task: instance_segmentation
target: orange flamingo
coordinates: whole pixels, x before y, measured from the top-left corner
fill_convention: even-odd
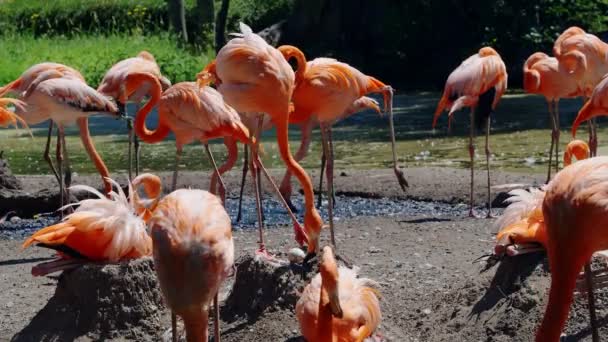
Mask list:
[[[596,157],[575,163],[559,172],[548,185],[542,207],[547,233],[547,249],[551,271],[551,286],[545,314],[536,336],[537,342],[558,341],[563,327],[567,319],[578,274],[583,266],[587,263],[594,252],[608,249],[608,239],[605,233],[605,221],[608,214],[606,205],[608,181],[608,157]],[[593,341],[599,341],[595,320],[592,277],[586,265],[585,269],[587,277],[593,337]]]
[[[559,172],[559,138],[560,134],[559,113],[559,100],[562,98],[570,98],[582,95],[578,90],[577,79],[571,74],[560,68],[557,59],[549,56],[541,52],[536,52],[529,57],[525,63],[523,68],[524,78],[524,89],[527,93],[536,94],[542,94],[546,99],[550,116],[552,127],[551,145],[549,155],[549,164],[547,178],[547,184],[551,177],[551,172],[553,152],[555,147],[555,172]]]
[[[36,85],[45,80],[58,77],[78,79],[85,82],[84,77],[76,70],[68,66],[58,63],[46,62],[34,65],[23,72],[19,78],[0,88],[0,97],[9,94],[15,95],[22,99],[28,91],[32,85]],[[53,127],[53,120],[50,120],[48,133],[45,151],[43,155],[44,160],[48,163],[59,184],[60,182],[59,175],[50,157],[50,145]]]
[[[327,176],[328,210],[330,232],[332,244],[335,248],[333,213],[333,143],[331,137],[331,127],[334,122],[342,118],[353,103],[362,96],[371,93],[382,93],[384,97],[385,110],[389,112],[389,116],[393,161],[393,169],[400,185],[404,191],[407,186],[407,182],[397,163],[392,112],[392,103],[393,89],[375,78],[366,75],[347,64],[328,58],[318,58],[308,63],[302,51],[293,46],[280,46],[279,50],[287,60],[293,58],[297,61],[296,82],[296,87],[293,94],[293,101],[295,109],[293,114],[295,118],[313,115],[320,125],[322,134],[323,149],[327,162],[326,172]],[[318,239],[318,233],[310,231],[309,239]]]
[[[299,148],[295,154],[294,159],[299,162],[308,154],[313,126],[317,123],[315,119],[312,115],[308,115],[308,119],[304,114],[304,118],[299,118],[296,112],[290,114],[290,123],[296,123],[300,125],[301,131],[301,139]],[[352,103],[346,110],[340,118],[343,119],[364,110],[369,109],[373,110],[380,114],[382,114],[377,101],[369,97],[363,96]],[[293,208],[291,201],[292,189],[290,170],[286,170],[285,174],[281,183],[280,190],[282,195],[290,206]],[[321,206],[323,173],[325,168],[326,156],[322,154],[321,164],[319,191],[317,202],[317,207]],[[335,205],[335,197],[332,193],[332,197]],[[297,121],[299,120],[306,120],[302,123]],[[306,63],[310,64],[311,62]]]
[[[296,175],[304,192],[305,200],[304,228],[307,235],[318,235],[323,225],[322,219],[314,206],[314,197],[312,184],[310,178],[303,168],[295,161],[289,148],[288,133],[288,128],[290,100],[294,89],[295,76],[293,70],[279,51],[268,44],[259,36],[253,33],[247,25],[240,23],[241,33],[231,40],[219,51],[215,61],[206,67],[197,77],[202,85],[214,82],[227,103],[241,113],[265,113],[269,115],[276,128],[278,146],[281,157],[289,170]],[[316,252],[318,247],[317,240],[308,238],[308,251],[311,256]],[[254,160],[257,159],[257,144],[253,144],[252,153]],[[260,233],[260,245],[264,246],[263,237]],[[261,229],[262,219],[258,217]],[[299,232],[298,227],[293,228]]]
[[[578,87],[581,93],[586,96],[590,96],[605,74],[608,73],[608,63],[605,56],[608,56],[608,45],[596,36],[588,33],[577,27],[570,27],[561,34],[554,44],[553,53],[559,62],[560,68],[564,69],[578,80]],[[597,143],[596,124],[593,119],[589,124],[590,131],[589,144],[591,151],[591,156],[597,156]]]
[[[225,169],[224,165],[219,170],[206,142],[211,139],[223,137],[229,151],[228,164],[233,163],[236,155],[230,156],[236,148],[236,140],[246,144],[251,144],[256,140],[251,137],[248,129],[244,126],[235,110],[224,102],[221,93],[210,87],[200,88],[195,82],[182,82],[171,87],[163,93],[159,100],[154,100],[159,96],[160,90],[159,86],[154,87],[152,94],[153,99],[137,113],[135,121],[135,133],[144,141],[148,143],[157,143],[166,138],[170,130],[175,134],[176,144],[176,161],[173,175],[172,190],[177,186],[178,167],[184,145],[199,139],[204,145],[208,156],[215,170],[210,183],[210,191],[216,194],[216,186],[218,178],[220,185],[220,197],[225,201],[225,187],[219,175]],[[150,131],[145,125],[145,120],[150,111],[152,102],[159,102],[159,122],[155,131]],[[252,161],[259,168],[263,170],[265,175],[269,175],[258,158]],[[297,220],[292,213],[292,218],[297,226]],[[265,249],[261,248],[259,253],[265,253]]]
[[[14,112],[7,109],[6,107],[10,105],[14,106],[15,108],[19,107],[21,111],[25,111],[25,105],[22,101],[10,98],[0,98],[0,127],[8,127],[11,125],[18,129],[18,123],[29,130],[29,127],[25,121]],[[31,130],[30,133],[31,136]]]
[[[547,245],[547,235],[545,223],[542,211],[542,205],[545,195],[544,187],[540,189],[530,188],[528,192],[522,189],[517,189],[510,192],[511,197],[507,200],[510,204],[505,210],[495,224],[500,230],[496,238],[495,255],[500,256],[505,254],[512,256],[542,250],[537,244],[541,244],[544,249]],[[567,145],[563,160],[565,168],[572,163],[572,157],[581,160],[589,158],[590,152],[588,144],[581,140],[573,140]]]
[[[18,108],[17,113],[29,124],[35,124],[50,119],[56,123],[58,128],[57,161],[59,168],[59,175],[63,175],[65,166],[67,188],[71,182],[69,161],[66,148],[64,126],[76,122],[79,128],[82,142],[87,152],[94,163],[103,180],[106,194],[113,189],[109,180],[109,171],[95,148],[89,132],[88,123],[88,116],[99,113],[119,117],[117,106],[111,101],[97,92],[79,79],[65,77],[48,79],[38,83],[32,83],[23,97],[23,101],[27,104],[27,110],[23,111]],[[69,193],[66,189],[63,177],[59,177],[62,204],[69,200]],[[50,72],[60,77],[60,72],[51,70]]]
[[[117,192],[111,191],[109,199],[92,187],[81,185],[73,186],[71,190],[88,192],[98,197],[93,199],[86,199],[68,206],[79,205],[77,209],[60,223],[39,230],[24,242],[23,249],[33,244],[53,249],[58,251],[59,257],[55,260],[37,265],[32,268],[32,275],[41,276],[58,271],[75,268],[86,262],[116,262],[124,260],[137,258],[152,254],[152,242],[146,231],[145,210],[153,210],[158,198],[151,198],[152,202],[147,204],[140,201],[133,190],[142,185],[149,196],[159,195],[161,187],[160,180],[157,176],[149,174],[143,174],[133,180],[129,187],[130,199],[128,199],[120,186],[112,180],[107,181],[116,186]]]
[[[444,91],[434,115],[433,124],[433,129],[439,117],[444,110],[449,110],[449,117],[455,112],[465,107],[471,107],[470,121],[469,151],[471,166],[470,201],[469,216],[475,217],[473,209],[474,200],[473,196],[474,182],[474,168],[475,148],[474,144],[475,124],[480,125],[486,122],[486,139],[485,148],[487,167],[487,178],[488,210],[487,217],[491,217],[490,166],[490,151],[489,144],[490,122],[490,115],[497,105],[506,90],[508,77],[505,65],[498,53],[490,47],[482,47],[477,54],[471,56],[452,72],[447,79]]]
[[[119,109],[126,117],[126,102],[120,102],[121,98],[139,104],[145,95],[149,93],[153,85],[145,78],[139,78],[139,83],[131,89],[131,93],[123,94],[125,90],[124,85],[127,79],[143,73],[157,77],[164,91],[171,86],[171,82],[167,78],[162,75],[159,67],[153,55],[146,51],[142,51],[135,57],[125,59],[120,61],[114,65],[108,70],[97,89],[103,95],[111,97],[118,102]],[[127,125],[129,137],[129,147],[128,151],[129,157],[129,179],[131,179],[132,168],[131,145],[134,144],[135,164],[135,174],[137,175],[139,171],[139,142],[136,137],[132,133],[132,123],[130,119]]]
[[[153,252],[156,271],[165,301],[169,308],[183,319],[188,342],[208,341],[208,310],[212,300],[215,299],[216,322],[215,327],[215,341],[219,341],[219,311],[217,294],[221,283],[231,272],[234,261],[234,245],[232,237],[231,222],[219,198],[205,191],[180,189],[169,194],[160,201],[149,224],[153,243]]]
[[[574,138],[576,136],[576,132],[581,123],[587,120],[596,118],[597,116],[608,115],[608,78],[603,78],[594,89],[591,95],[579,112],[572,126],[572,134]]]
[[[381,314],[376,283],[369,279],[357,277],[357,270],[344,267],[338,268],[331,248],[327,246],[323,248],[320,266],[320,271],[306,287],[296,305],[296,313],[300,326],[301,333],[307,341],[325,342],[338,341],[351,342],[362,341],[371,336],[378,326],[381,319]]]

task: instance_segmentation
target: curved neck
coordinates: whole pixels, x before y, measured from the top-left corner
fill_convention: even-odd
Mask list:
[[[306,58],[304,54],[301,50],[294,46],[286,45],[278,47],[278,50],[283,54],[284,58],[288,61],[292,58],[296,59],[297,65],[297,70],[295,71],[296,79],[296,83],[303,79],[303,77],[307,70],[307,63]]]
[[[81,140],[86,151],[90,158],[94,163],[96,168],[101,176],[104,186],[104,191],[107,196],[112,190],[112,185],[109,180],[110,175],[108,169],[97,151],[93,143],[88,126],[88,117],[82,117],[77,119],[77,124],[79,128]]]
[[[316,252],[318,244],[318,239],[322,225],[322,220],[314,205],[314,196],[312,183],[310,178],[305,171],[292,156],[289,146],[288,135],[288,120],[279,119],[274,121],[276,129],[277,139],[280,154],[289,171],[297,177],[305,196],[305,205],[304,226],[308,240],[308,253]],[[287,117],[284,115],[271,115],[276,118]],[[286,107],[285,112],[288,111]]]
[[[318,342],[333,342],[333,318],[331,308],[329,302],[327,290],[322,286],[320,293],[319,305],[317,329],[317,334]]]
[[[159,120],[157,128],[153,131],[150,131],[146,126],[145,121],[148,115],[156,104],[160,101],[162,91],[160,83],[156,77],[150,74],[136,74],[134,75],[130,75],[127,79],[127,90],[139,87],[144,82],[150,82],[152,86],[150,98],[146,104],[137,112],[134,125],[135,133],[144,141],[148,143],[156,143],[162,141],[169,133],[169,128],[164,119],[163,106],[159,104]]]
[[[575,259],[557,256],[562,251],[555,251],[552,256],[550,252],[551,284],[549,298],[544,317],[536,335],[536,342],[559,341],[562,330],[568,317],[578,274],[585,263],[574,259],[586,260],[583,258],[575,258]]]

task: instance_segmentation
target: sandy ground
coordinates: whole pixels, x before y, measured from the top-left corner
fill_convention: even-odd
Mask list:
[[[436,218],[431,214],[408,216],[398,214],[393,216],[360,217],[338,221],[337,227],[338,248],[341,253],[361,268],[360,274],[378,281],[381,285],[383,318],[378,334],[388,341],[531,341],[537,324],[544,309],[549,280],[546,263],[543,254],[509,261],[482,273],[484,263],[473,263],[475,259],[489,252],[493,246],[492,219],[472,219],[461,216]],[[26,326],[54,293],[57,281],[52,277],[33,278],[29,269],[37,262],[52,255],[48,250],[32,248],[25,251],[19,251],[19,241],[0,240],[0,336],[0,340],[8,340]],[[398,187],[391,170],[354,171],[341,175],[337,172],[336,189],[347,194],[423,199],[453,203],[464,202],[468,199],[468,170],[429,168],[405,170],[411,187],[404,195]],[[254,320],[238,320],[222,324],[223,341],[298,341],[299,332],[295,315],[290,310],[268,310]],[[575,304],[568,330],[568,341],[590,341],[584,301],[580,297]],[[276,252],[285,252],[293,246],[291,227],[269,227],[266,235],[269,248]],[[254,230],[237,230],[234,234],[237,257],[255,250],[257,237]],[[493,177],[493,184],[539,183],[544,177],[518,174],[496,173]],[[20,177],[34,191],[54,185],[47,177]],[[203,173],[183,173],[182,181],[184,185],[205,186]],[[599,319],[605,324],[607,296],[600,292]],[[235,189],[239,174],[233,173],[226,178],[228,189]],[[475,188],[480,205],[484,201],[485,189],[482,183]],[[74,183],[95,183],[95,177],[76,177]],[[162,325],[166,330],[171,324],[165,313]],[[483,180],[486,174],[480,172],[477,178]],[[608,329],[603,328],[601,333],[608,337]]]

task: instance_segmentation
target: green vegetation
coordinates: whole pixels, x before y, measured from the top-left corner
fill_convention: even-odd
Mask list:
[[[178,47],[175,41],[166,33],[165,35],[138,36],[115,35],[109,36],[78,36],[70,38],[61,37],[45,38],[35,38],[30,35],[10,35],[0,36],[0,61],[0,84],[4,84],[16,78],[26,69],[33,64],[45,61],[53,61],[72,66],[81,71],[89,83],[95,87],[101,80],[106,71],[115,63],[122,59],[134,56],[142,50],[147,50],[154,54],[164,74],[174,82],[193,80],[196,73],[202,69],[213,57],[212,52],[204,53],[191,52],[187,49]]]

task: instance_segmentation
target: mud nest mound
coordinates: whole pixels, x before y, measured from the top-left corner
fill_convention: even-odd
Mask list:
[[[422,340],[439,341],[465,340],[470,341],[532,341],[544,313],[551,281],[548,264],[544,253],[535,253],[516,257],[504,258],[497,267],[466,281],[438,298],[432,307],[433,314],[420,323]],[[580,294],[576,296],[571,308],[570,317],[564,332],[567,336],[565,341],[591,341],[587,297]],[[608,339],[608,291],[596,289],[597,316],[601,327],[600,336]],[[596,261],[593,266],[600,267]]]
[[[111,339],[146,341],[145,340],[159,341],[162,335],[161,318],[163,307],[161,295],[155,275],[152,258],[143,258],[128,262],[111,265],[87,265],[60,275],[55,293],[46,305],[23,330],[13,337],[12,341],[70,341],[82,336],[86,340],[100,341]]]
[[[318,271],[317,265],[313,265],[312,269],[306,270],[301,266],[293,264],[281,265],[271,263],[257,256],[245,255],[236,260],[237,268],[234,284],[221,310],[222,321],[231,322],[243,318],[251,321],[256,319],[266,311],[273,311],[284,310],[293,311],[300,293]]]
[[[7,160],[3,158],[3,151],[0,151],[0,189],[17,190],[22,189],[22,184],[12,173],[9,165]]]

